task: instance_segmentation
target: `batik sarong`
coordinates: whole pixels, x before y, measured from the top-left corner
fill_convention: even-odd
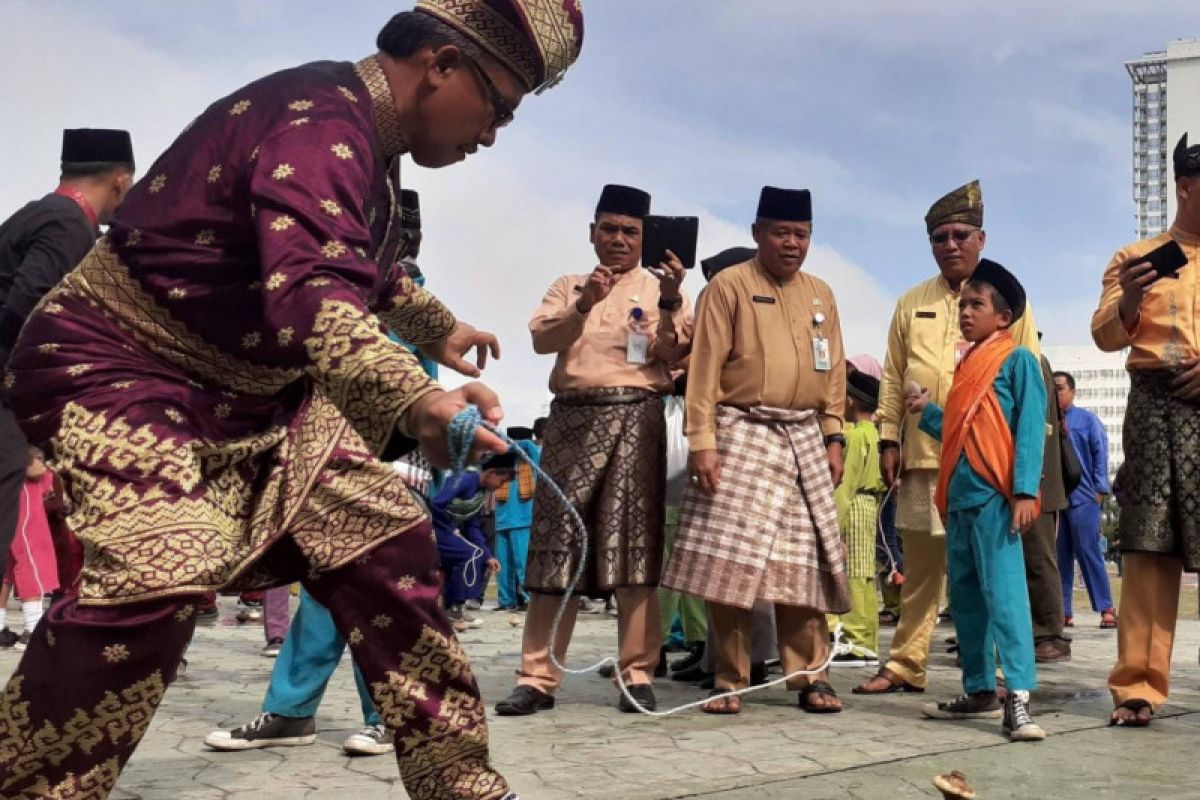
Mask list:
[[[715,602],[750,609],[756,600],[806,607],[828,613],[844,613],[850,609],[844,546],[840,536],[827,453],[815,412],[767,408],[717,407],[716,443],[720,462],[720,483],[716,496],[707,498],[694,483],[684,489],[678,537],[662,585]]]
[[[648,391],[624,388],[607,388],[560,393],[552,403],[540,466],[561,489],[586,522],[589,538],[587,566],[577,592],[598,593],[621,587],[658,585],[662,562],[666,463],[665,419],[661,397]],[[547,482],[539,481],[535,490],[530,544],[526,572],[526,590],[541,592],[564,592],[578,567],[581,550],[578,531]]]
[[[175,673],[194,628],[195,598],[171,598],[109,607],[81,606],[73,597],[56,604],[38,626],[20,664],[0,697],[0,797],[56,797],[101,800],[109,795],[124,764],[147,729]],[[384,723],[395,732],[395,752],[405,789],[414,800],[495,800],[509,793],[504,779],[489,766],[485,708],[466,658],[439,606],[440,576],[430,525],[426,522],[339,569],[309,577],[303,584],[313,597],[327,607],[349,645]],[[284,581],[307,574],[306,555],[289,539],[273,547],[261,560]],[[61,675],[75,673],[79,660],[87,661],[86,679],[63,682]]]
[[[1169,370],[1135,370],[1130,372],[1131,384],[1123,430],[1125,462],[1121,470],[1119,541],[1122,552],[1149,552],[1180,557],[1187,571],[1200,572],[1200,404],[1174,397],[1171,382],[1178,374]]]

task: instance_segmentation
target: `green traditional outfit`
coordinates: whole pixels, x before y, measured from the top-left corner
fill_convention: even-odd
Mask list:
[[[866,649],[872,657],[878,654],[878,638],[879,628],[876,583],[875,542],[880,502],[885,490],[880,471],[878,446],[879,434],[873,421],[848,422],[844,429],[846,440],[843,477],[834,494],[842,537],[845,544],[851,608],[850,612],[839,617],[847,640],[859,650]]]

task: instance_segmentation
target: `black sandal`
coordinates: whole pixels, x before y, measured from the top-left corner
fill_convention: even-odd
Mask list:
[[[1148,727],[1154,715],[1153,709],[1150,703],[1143,699],[1133,698],[1118,704],[1113,711],[1124,710],[1132,712],[1133,717],[1126,720],[1118,720],[1110,714],[1109,726],[1134,727]],[[1142,719],[1140,715],[1141,710],[1150,710],[1150,718]]]
[[[799,707],[807,713],[822,714],[839,713],[844,709],[840,706],[835,706],[824,704],[818,706],[812,703],[812,698],[814,694],[820,697],[840,700],[833,686],[825,681],[815,681],[802,688],[799,692]]]

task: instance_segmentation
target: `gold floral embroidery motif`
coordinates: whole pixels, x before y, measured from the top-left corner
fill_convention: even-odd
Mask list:
[[[55,314],[61,313],[64,310],[61,304],[54,302],[46,302],[42,308],[48,313]]]
[[[308,124],[311,120],[308,116],[298,118],[289,122],[289,125],[296,127]]]
[[[318,288],[328,286],[333,282],[328,278],[314,278],[306,281],[305,285]]]
[[[426,683],[405,674],[389,671],[386,674],[386,682],[372,682],[371,692],[381,716],[390,729],[402,729],[417,717],[416,701],[424,701],[428,699]]]
[[[122,381],[117,381],[110,384],[110,387],[123,390],[131,387],[137,383],[133,380],[124,380]]]
[[[210,246],[214,244],[216,240],[216,231],[210,228],[200,229],[195,238],[195,244],[199,246]]]
[[[250,154],[249,159],[251,162],[256,161],[259,155],[261,148],[261,146],[256,145],[252,150]]]
[[[389,615],[383,614],[378,614],[372,620],[372,626],[378,629],[386,629],[393,623],[393,619]]]
[[[185,622],[192,617],[196,610],[194,604],[186,604],[174,613],[174,619],[178,622]]]
[[[211,184],[219,182],[222,172],[222,165],[218,164],[211,167],[207,175],[207,182]]]
[[[290,228],[296,224],[296,220],[288,215],[284,214],[279,216],[270,223],[270,229],[276,232],[281,232]]]
[[[241,340],[241,346],[246,349],[251,349],[258,346],[261,342],[262,336],[260,332],[254,331],[244,335]]]
[[[330,216],[337,217],[343,213],[342,207],[335,201],[331,199],[324,199],[320,201],[320,208]]]
[[[276,180],[283,180],[295,174],[295,169],[292,165],[285,163],[281,163],[275,167],[272,173],[272,177]]]
[[[330,149],[333,154],[339,159],[344,160],[348,160],[354,158],[354,152],[352,148],[346,144],[340,142],[332,145]]]
[[[304,99],[293,101],[287,105],[289,109],[295,111],[305,111],[311,109],[315,104],[310,100]]]
[[[344,255],[347,251],[346,245],[337,241],[330,240],[323,245],[320,249],[321,254],[326,258],[336,258]]]
[[[453,314],[431,293],[415,283],[405,274],[397,282],[389,298],[377,308],[373,309],[388,328],[394,331],[407,341],[416,344],[424,344],[440,340],[452,332],[457,323]]]
[[[358,102],[358,98],[353,91],[342,85],[338,85],[337,89],[345,98],[351,102],[356,103]]]
[[[294,329],[290,326],[279,330],[277,333],[277,341],[280,346],[288,346],[293,342],[295,333]]]
[[[135,229],[130,231],[126,238],[125,243],[126,247],[132,247],[136,246],[140,243],[142,235],[140,230]]]
[[[253,103],[247,99],[243,99],[234,104],[229,111],[230,116],[237,116],[242,114],[250,108]]]
[[[69,366],[66,371],[69,376],[77,377],[91,370],[95,365],[91,363],[83,363]]]
[[[365,637],[360,629],[356,627],[351,630],[348,637],[348,642],[352,645],[357,645],[362,643]]]
[[[60,345],[56,343],[44,343],[37,346],[37,348],[40,353],[47,354],[57,351],[60,347]]]
[[[176,409],[172,408],[168,408],[164,410],[164,415],[177,424],[182,425],[185,421],[185,417]]]
[[[153,178],[148,189],[149,193],[153,194],[157,194],[165,187],[167,180],[167,175],[163,173],[160,173]]]
[[[232,412],[232,407],[226,403],[220,403],[214,407],[213,413],[215,418],[222,420],[228,418]]]
[[[416,579],[411,575],[404,575],[397,582],[397,588],[401,591],[405,592],[410,591],[416,587],[417,583]]]
[[[168,291],[168,298],[177,300],[184,299],[189,295],[185,288],[176,287]]]
[[[53,648],[57,645],[57,640],[53,630],[47,630],[46,636],[46,640],[48,647]]]
[[[265,281],[264,288],[268,291],[273,291],[283,286],[287,280],[287,276],[279,272],[275,272]]]
[[[113,644],[103,648],[101,655],[107,661],[114,664],[127,660],[130,656],[127,646],[123,644]]]

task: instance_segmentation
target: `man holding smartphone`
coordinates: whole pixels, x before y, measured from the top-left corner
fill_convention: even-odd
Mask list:
[[[564,275],[551,286],[529,324],[536,353],[557,355],[549,386],[555,396],[546,430],[541,467],[565,493],[588,527],[588,561],[576,591],[586,596],[616,592],[621,670],[632,695],[645,707],[653,709],[656,701],[650,685],[661,647],[656,591],[662,562],[666,468],[666,434],[662,395],[672,391],[670,366],[687,352],[690,305],[680,286],[686,272],[673,252],[653,270],[641,268],[643,220],[650,212],[650,195],[636,188],[609,184],[602,192],[591,228],[591,240],[600,263],[590,274]],[[536,484],[525,584],[530,596],[516,689],[495,707],[500,715],[528,715],[553,706],[562,674],[551,659],[550,638],[554,617],[577,571],[582,550],[577,528],[546,481]],[[554,644],[554,659],[564,662],[579,604],[568,600]],[[637,711],[622,695],[621,710]]]
[[[1128,245],[1116,252],[1104,274],[1100,303],[1092,319],[1092,336],[1100,349],[1111,353],[1129,347],[1126,365],[1132,380],[1124,424],[1125,462],[1120,474],[1121,513],[1118,533],[1123,563],[1117,662],[1108,679],[1115,706],[1110,724],[1144,727],[1167,698],[1181,571],[1200,572],[1200,419],[1200,321],[1195,304],[1200,256],[1200,145],[1188,146],[1186,132],[1175,148],[1173,157],[1177,211],[1172,228],[1159,236]],[[1180,249],[1187,263],[1178,269],[1178,257],[1164,261],[1162,254]]]

